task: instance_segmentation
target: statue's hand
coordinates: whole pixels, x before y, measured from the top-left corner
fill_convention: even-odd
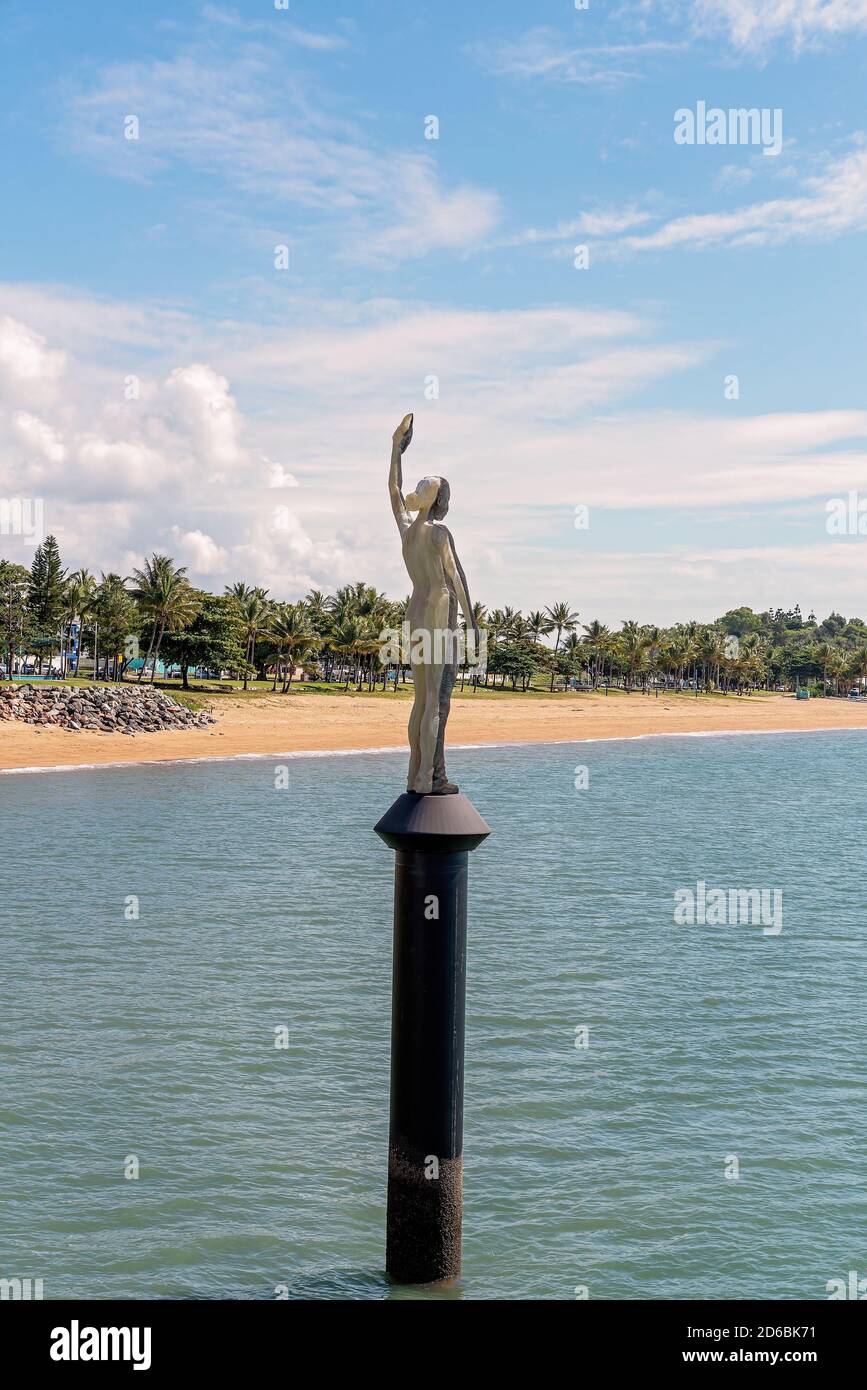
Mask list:
[[[399,444],[401,453],[405,452],[411,441],[413,432],[413,414],[411,413],[405,416],[400,424],[394,432],[393,437],[393,442]]]

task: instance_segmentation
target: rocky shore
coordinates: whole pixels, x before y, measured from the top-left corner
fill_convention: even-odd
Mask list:
[[[147,686],[113,686],[76,687],[26,684],[0,687],[0,720],[17,720],[33,725],[74,730],[93,730],[111,733],[136,734],[202,728],[217,722],[206,712],[194,712],[176,702],[167,694]]]

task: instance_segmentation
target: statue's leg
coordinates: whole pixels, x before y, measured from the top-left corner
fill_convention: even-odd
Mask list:
[[[413,784],[413,790],[422,794],[428,794],[432,791],[434,762],[436,753],[439,719],[439,695],[443,669],[443,662],[429,664],[424,667],[425,698],[420,731],[421,756],[418,772]]]
[[[457,785],[448,781],[445,767],[444,744],[446,726],[450,709],[450,703],[457,672],[458,650],[456,645],[457,625],[457,601],[455,595],[451,592],[449,602],[448,627],[448,645],[444,650],[444,664],[439,685],[439,716],[436,749],[434,758],[433,791],[440,794],[453,793],[459,791]]]
[[[458,791],[457,785],[448,781],[445,766],[444,745],[445,731],[449,713],[451,696],[455,681],[457,668],[455,664],[449,663],[443,667],[439,696],[439,714],[437,740],[434,759],[433,792]]]
[[[410,758],[407,782],[407,791],[414,791],[421,761],[421,727],[426,698],[425,668],[422,663],[412,663],[413,683],[413,705],[409,720],[408,733],[410,748]]]

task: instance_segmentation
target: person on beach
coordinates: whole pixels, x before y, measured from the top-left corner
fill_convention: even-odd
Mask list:
[[[457,612],[460,605],[468,631],[479,637],[465,578],[450,531],[441,523],[448,510],[450,490],[447,480],[436,475],[423,478],[405,499],[402,490],[402,456],[413,438],[413,414],[406,415],[393,434],[389,486],[393,512],[401,536],[403,558],[413,586],[406,617],[410,633],[410,654],[415,698],[409,722],[410,758],[407,791],[419,794],[453,794],[459,788],[448,780],[445,769],[444,737],[457,666]]]

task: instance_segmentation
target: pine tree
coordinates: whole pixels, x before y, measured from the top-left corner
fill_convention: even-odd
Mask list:
[[[58,543],[54,536],[49,536],[37,547],[31,568],[28,590],[28,605],[30,610],[34,640],[40,643],[39,658],[39,669],[41,674],[42,664],[42,648],[47,645],[49,654],[49,668],[57,640],[64,604],[64,586],[65,572],[62,568]]]

